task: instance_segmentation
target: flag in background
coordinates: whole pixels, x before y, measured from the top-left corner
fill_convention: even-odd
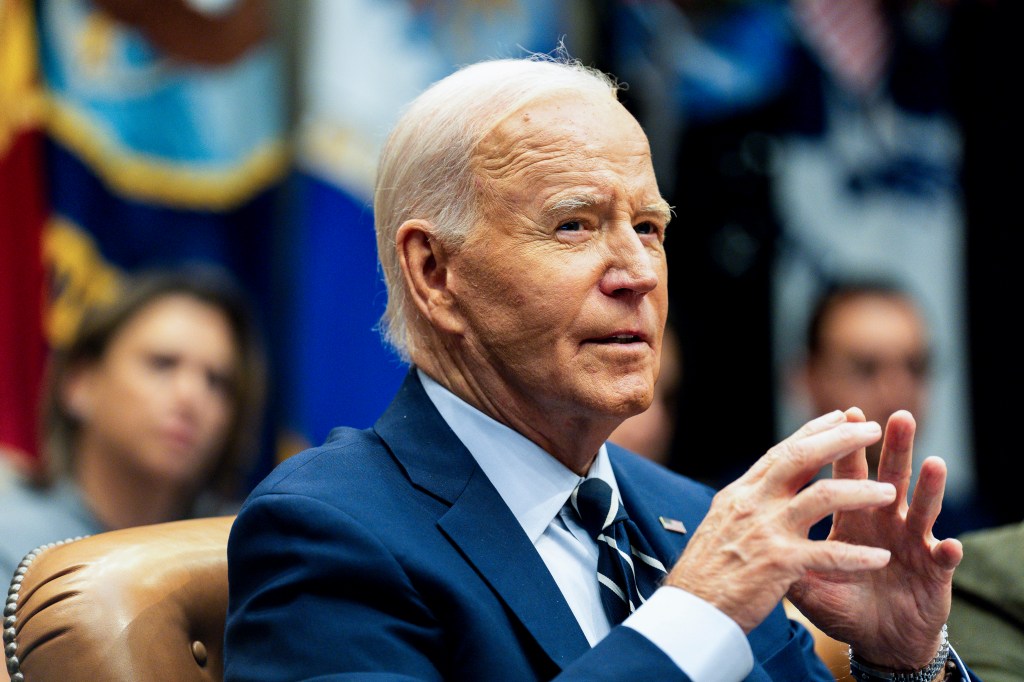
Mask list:
[[[572,3],[551,3],[544,0],[455,1],[407,0],[316,0],[311,4],[306,30],[295,192],[295,247],[292,253],[291,333],[287,349],[284,393],[289,425],[305,443],[320,444],[334,425],[370,426],[388,405],[408,368],[384,346],[375,327],[386,305],[385,289],[378,271],[372,209],[372,190],[378,152],[386,135],[406,104],[430,84],[462,65],[487,58],[523,56],[525,50],[550,53],[570,30]]]
[[[51,203],[60,227],[48,249],[57,305],[88,304],[89,296],[81,289],[103,265],[125,270],[197,259],[224,264],[256,292],[267,296],[268,243],[273,215],[266,192],[287,169],[278,56],[266,40],[269,18],[262,16],[265,4],[254,0],[222,3],[218,14],[205,14],[183,0],[154,3],[126,3],[113,0],[39,0],[40,56],[49,103],[47,155]],[[91,246],[84,250],[62,248],[70,240]],[[64,335],[74,325],[53,330]]]
[[[43,334],[44,274],[41,256],[41,236],[47,212],[43,189],[42,142],[41,130],[42,98],[38,87],[35,33],[31,4],[28,0],[0,0],[0,452],[19,459],[32,460],[37,454],[37,408],[47,346]]]
[[[45,91],[47,192],[53,214],[45,229],[44,260],[51,290],[46,330],[54,347],[66,341],[86,308],[113,295],[120,274],[142,268],[200,261],[222,264],[249,290],[266,327],[270,327],[273,224],[276,217],[275,189],[288,168],[280,55],[269,39],[271,20],[265,0],[227,0],[215,3],[186,0],[139,3],[120,0],[37,0],[39,62]]]

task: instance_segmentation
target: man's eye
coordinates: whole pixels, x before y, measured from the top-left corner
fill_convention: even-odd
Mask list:
[[[561,224],[558,228],[558,231],[562,231],[575,232],[582,230],[583,228],[582,222],[578,220],[572,220]]]
[[[657,234],[657,227],[651,222],[646,221],[636,225],[634,228],[638,234]]]

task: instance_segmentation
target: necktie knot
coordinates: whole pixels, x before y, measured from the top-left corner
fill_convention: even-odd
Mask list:
[[[579,516],[582,526],[595,540],[617,521],[621,521],[627,518],[615,492],[604,480],[597,478],[589,478],[580,483],[573,492],[571,498],[571,504]]]

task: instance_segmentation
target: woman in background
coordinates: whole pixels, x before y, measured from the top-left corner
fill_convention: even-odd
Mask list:
[[[249,455],[255,452],[264,395],[265,362],[244,294],[224,275],[206,268],[142,274],[128,281],[115,302],[87,313],[73,341],[53,359],[43,404],[43,444],[48,466],[35,480],[15,478],[0,481],[0,571],[9,576],[25,553],[40,545],[69,537],[214,513],[242,492],[237,487]]]

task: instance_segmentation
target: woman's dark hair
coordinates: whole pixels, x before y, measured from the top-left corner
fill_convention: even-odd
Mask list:
[[[63,403],[63,385],[72,370],[100,362],[114,339],[135,316],[154,302],[169,296],[186,296],[220,310],[229,322],[237,352],[238,366],[231,388],[233,419],[223,446],[205,489],[226,497],[238,495],[237,485],[248,467],[257,450],[266,388],[266,364],[262,345],[245,292],[224,271],[208,266],[189,266],[176,269],[146,271],[127,277],[113,302],[90,309],[84,316],[71,342],[52,356],[42,403],[42,443],[49,463],[41,482],[46,483],[71,471],[80,424]]]

